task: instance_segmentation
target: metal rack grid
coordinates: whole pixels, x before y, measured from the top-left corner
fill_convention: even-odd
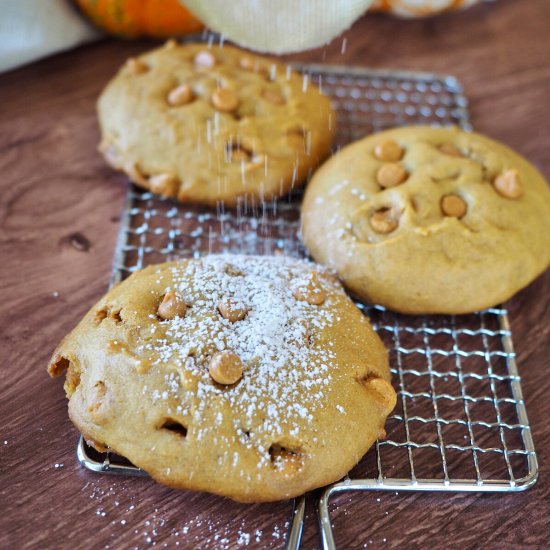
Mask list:
[[[387,439],[378,442],[346,479],[325,489],[319,501],[319,524],[324,548],[335,548],[330,516],[330,498],[342,492],[376,490],[437,491],[518,491],[526,489],[536,483],[538,466],[521,390],[506,309],[494,308],[472,315],[415,317],[395,314],[379,306],[358,304],[366,313],[389,349],[394,385],[398,391],[398,405],[387,421]],[[129,186],[114,260],[112,283],[122,280],[132,272],[152,263],[215,252],[307,255],[298,238],[300,191],[292,192],[288,198],[253,207],[241,203],[234,211],[183,206]],[[470,130],[466,101],[459,83],[453,77],[428,74],[368,70],[356,68],[300,65],[305,84],[310,78],[331,97],[338,114],[337,148],[374,131],[405,124],[459,125]],[[95,471],[139,475],[144,474],[121,457],[98,453],[80,440],[77,456],[84,466]],[[304,519],[305,501],[303,497],[294,503],[287,547],[298,548]]]

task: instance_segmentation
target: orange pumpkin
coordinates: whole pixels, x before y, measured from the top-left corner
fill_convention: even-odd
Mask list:
[[[196,32],[203,28],[202,23],[198,20],[177,0],[75,0],[82,11],[94,24],[108,33],[128,38],[148,37],[163,38]]]
[[[374,0],[371,11],[385,11],[399,16],[416,18],[417,17],[425,17],[435,15],[442,12],[466,8],[481,1],[482,0]]]

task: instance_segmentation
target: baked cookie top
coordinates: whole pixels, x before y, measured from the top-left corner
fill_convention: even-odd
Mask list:
[[[384,421],[395,404],[396,395],[391,386],[386,350],[364,315],[347,296],[338,281],[320,266],[282,256],[215,256],[151,266],[132,275],[98,302],[55,350],[48,370],[52,376],[67,371],[65,387],[69,400],[69,417],[94,446],[111,448],[151,474],[156,480],[174,487],[213,492],[241,501],[265,501],[289,498],[339,479],[350,470],[378,437],[384,437]]]
[[[306,191],[302,209],[302,238],[315,259],[335,269],[347,287],[364,299],[404,313],[466,313],[492,306],[508,299],[548,267],[550,260],[550,189],[542,176],[528,161],[505,146],[479,134],[464,132],[457,128],[405,127],[374,134],[350,145],[333,157],[318,170]]]
[[[291,71],[290,67],[230,46],[209,46],[205,44],[179,44],[171,40],[165,46],[138,57],[129,59],[99,97],[98,112],[102,136],[100,150],[110,165],[127,173],[135,183],[152,191],[185,202],[215,205],[219,200],[234,206],[239,197],[264,200],[284,195],[289,189],[302,183],[306,176],[328,155],[335,127],[335,119],[329,101],[308,78]]]

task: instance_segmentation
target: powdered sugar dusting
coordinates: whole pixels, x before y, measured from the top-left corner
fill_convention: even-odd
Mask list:
[[[222,550],[240,547],[280,548],[284,546],[290,526],[288,520],[288,503],[281,503],[255,506],[234,504],[230,507],[225,506],[224,501],[215,501],[210,497],[185,493],[157,493],[153,498],[150,487],[151,481],[143,480],[144,486],[136,487],[136,479],[101,477],[85,484],[82,491],[89,492],[93,514],[91,520],[101,534],[96,542],[98,548],[200,548]],[[146,499],[139,491],[145,489]]]
[[[312,271],[320,268],[313,264],[289,258],[231,255],[212,255],[199,260],[175,265],[167,277],[160,268],[156,279],[162,285],[166,277],[165,292],[175,292],[187,305],[186,316],[160,322],[164,328],[163,334],[144,343],[137,351],[151,355],[153,365],[159,369],[175,367],[178,373],[166,374],[166,390],[154,389],[153,400],[165,400],[172,396],[177,397],[184,379],[190,377],[197,381],[196,392],[199,404],[192,413],[194,426],[200,426],[194,434],[200,440],[207,430],[217,428],[201,421],[210,395],[228,402],[235,416],[251,418],[261,405],[263,424],[256,428],[274,438],[283,433],[282,418],[292,427],[294,437],[299,435],[299,423],[311,421],[317,407],[322,406],[328,393],[336,357],[330,347],[311,345],[311,340],[339,319],[331,308],[331,292],[341,287],[323,271],[318,274],[320,284],[327,293],[327,300],[320,306],[295,298],[296,289],[307,286]],[[220,387],[212,381],[208,371],[208,365],[213,353],[228,350],[238,355],[243,363],[243,378],[233,386]],[[235,429],[235,439],[245,446],[256,446],[260,465],[270,459],[267,449],[237,425]],[[218,312],[218,303],[228,299],[237,307],[247,311],[246,317],[233,323]],[[176,412],[185,412],[183,401]],[[221,426],[223,419],[222,413],[216,423]],[[238,457],[229,457],[233,463],[238,462]]]

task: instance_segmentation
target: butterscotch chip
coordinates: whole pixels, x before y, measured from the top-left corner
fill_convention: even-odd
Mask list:
[[[209,51],[203,50],[197,53],[194,58],[194,63],[197,68],[213,68],[216,64],[216,59],[213,53]]]
[[[285,99],[283,95],[279,92],[269,89],[265,89],[262,94],[262,97],[271,103],[278,105],[284,105],[285,103]]]
[[[231,112],[237,109],[239,102],[238,96],[231,90],[226,88],[222,88],[214,91],[211,100],[213,105],[217,110],[225,112]]]
[[[496,177],[493,182],[493,185],[496,191],[502,196],[506,198],[515,199],[519,198],[523,193],[519,172],[513,169],[511,169],[503,172]]]
[[[249,310],[241,303],[235,301],[231,299],[224,299],[218,303],[217,307],[222,317],[228,320],[233,323],[241,320],[245,318]]]
[[[320,283],[316,272],[313,272],[304,279],[298,281],[294,288],[294,297],[298,300],[304,301],[312,305],[322,305],[326,299],[326,293]]]
[[[400,165],[396,163],[389,163],[380,167],[377,173],[376,178],[379,185],[384,188],[393,187],[403,183],[407,179],[408,175],[405,169]]]
[[[550,266],[550,189],[543,177],[528,161],[505,146],[482,135],[453,128],[414,126],[398,128],[371,135],[344,148],[323,165],[308,185],[302,205],[301,233],[305,245],[315,260],[333,267],[350,291],[365,302],[378,304],[405,314],[464,314],[482,310],[503,303]],[[393,167],[384,189],[373,177],[383,164],[373,153],[378,145],[389,140],[398,143],[407,152],[401,163],[411,176],[397,184],[404,177],[393,177]],[[445,217],[460,219],[460,223],[453,223]]]
[[[466,213],[468,209],[467,203],[460,197],[454,194],[450,194],[443,197],[441,201],[441,209],[444,215],[451,217],[462,218]]]
[[[149,178],[149,182],[151,191],[158,194],[169,197],[173,197],[176,193],[179,185],[177,178],[170,174],[158,174],[160,175],[153,176]]]
[[[234,384],[240,380],[243,374],[243,365],[239,356],[232,352],[226,351],[215,353],[209,364],[209,372],[213,380],[219,384],[228,385]]]
[[[176,317],[184,317],[187,309],[185,302],[177,296],[175,292],[169,291],[164,296],[158,308],[157,313],[160,318],[166,320],[174,319]]]
[[[126,63],[127,66],[130,72],[137,75],[145,73],[149,70],[149,66],[144,62],[139,59],[135,58],[129,58]]]
[[[382,161],[389,162],[395,162],[399,161],[403,157],[404,151],[402,147],[394,140],[383,140],[377,144],[374,150],[375,157]]]
[[[457,147],[450,143],[443,143],[438,146],[438,150],[442,153],[449,156],[458,157],[463,157],[463,154],[461,152]]]
[[[179,106],[187,104],[193,99],[193,92],[190,86],[186,84],[182,84],[177,87],[171,90],[168,95],[168,103],[173,106]]]
[[[396,218],[394,212],[390,209],[384,208],[373,212],[369,219],[369,223],[373,230],[381,234],[387,234],[393,232],[398,226],[398,219]]]
[[[223,202],[226,207],[235,207],[242,203],[253,205],[287,195],[291,188],[299,187],[330,152],[336,118],[328,100],[311,81],[305,89],[303,75],[287,69],[285,65],[228,45],[207,47],[203,44],[184,43],[175,47],[162,47],[142,55],[139,59],[154,70],[154,76],[134,77],[127,68],[115,76],[102,93],[97,105],[103,145],[100,150],[110,166],[125,173],[138,185],[150,190],[150,176],[162,173],[172,174],[176,179],[177,189],[169,194],[180,202],[216,206]],[[236,153],[232,158],[228,151],[228,140],[254,155],[248,162],[244,153]],[[299,135],[286,138],[288,127],[306,129]],[[269,68],[271,76],[269,80],[265,77]],[[261,96],[268,89],[267,97]],[[260,154],[266,161],[260,161]]]
[[[340,480],[375,441],[385,422],[392,396],[387,351],[366,318],[347,295],[338,281],[322,266],[287,257],[209,255],[199,259],[189,259],[146,267],[112,288],[56,349],[49,370],[52,375],[68,372],[69,416],[87,440],[99,441],[151,475],[155,480],[176,488],[211,492],[247,502],[287,499]],[[159,322],[154,312],[160,296],[168,288],[188,304],[186,314]],[[293,297],[293,286],[307,286],[312,279],[321,285],[328,298],[324,307],[315,307]],[[106,304],[114,304],[124,312],[124,324],[93,322],[93,313]],[[216,306],[230,299],[249,315],[231,324],[218,313]],[[387,386],[367,388],[357,381],[358,372],[385,379]],[[117,345],[107,350],[108,341],[131,342],[133,357]],[[136,358],[150,366],[137,371]],[[78,380],[70,363],[78,367]],[[229,266],[238,266],[237,274]]]

